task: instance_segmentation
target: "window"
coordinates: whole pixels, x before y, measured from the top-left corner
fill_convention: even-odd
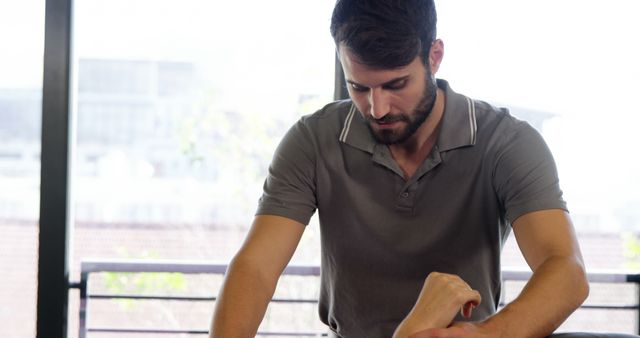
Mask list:
[[[38,240],[40,164],[40,126],[41,118],[42,62],[44,43],[44,1],[36,0],[14,2],[0,1],[0,45],[5,47],[0,55],[0,234],[0,270],[8,272],[0,281],[0,336],[26,338],[35,336],[37,285]]]
[[[118,0],[83,0],[75,2],[74,40],[78,134],[74,186],[76,206],[72,279],[79,280],[79,261],[92,258],[113,259],[174,259],[227,262],[238,249],[251,222],[274,149],[286,131],[301,115],[313,112],[332,100],[334,77],[334,49],[328,26],[333,1],[307,1],[291,0],[242,2]],[[209,302],[187,316],[167,308],[150,325],[190,326],[184,323],[209,323],[212,308]],[[116,302],[109,315],[102,316],[88,325],[128,327],[139,325],[141,304],[122,310]],[[319,248],[308,244],[301,249],[296,259],[319,262]],[[103,281],[106,288],[131,287],[117,278]],[[311,230],[305,236],[307,242],[316,243],[317,231]],[[154,284],[150,282],[141,286],[143,292],[153,292]],[[217,290],[212,287],[198,292],[210,295]],[[70,317],[74,322],[76,310],[71,309]],[[132,314],[121,319],[117,312]],[[308,316],[317,321],[314,310]],[[71,326],[70,335],[78,332]]]
[[[72,280],[78,280],[78,261],[89,258],[157,258],[226,261],[235,252],[251,219],[271,152],[286,129],[302,114],[311,113],[331,99],[333,80],[333,46],[327,32],[332,1],[260,1],[220,4],[204,0],[172,1],[83,0],[75,2],[75,105],[78,123],[75,181],[76,213]],[[631,100],[639,87],[638,49],[635,43],[638,23],[631,16],[638,11],[635,2],[615,0],[600,8],[592,2],[564,1],[513,2],[494,0],[481,2],[463,1],[439,1],[440,35],[446,42],[446,59],[438,75],[451,81],[454,90],[512,108],[513,114],[531,122],[545,137],[556,158],[565,194],[579,233],[588,268],[635,268],[640,224],[637,172],[640,167],[634,130],[638,115]],[[32,1],[0,5],[0,32],[21,32],[17,35],[0,34],[1,45],[22,46],[0,56],[0,141],[0,179],[4,202],[0,204],[0,226],[10,229],[14,224],[35,225],[38,191],[40,60],[43,3]],[[17,307],[0,313],[0,320],[11,335],[32,330],[33,319],[21,318]],[[310,227],[296,260],[317,262],[317,249]],[[524,264],[511,240],[503,255],[506,265]],[[104,277],[103,288],[122,288],[127,275]],[[153,320],[176,325],[180,317],[168,310]],[[207,322],[211,308],[204,309],[195,316],[197,322]],[[18,259],[0,260],[4,268],[13,271]],[[165,278],[165,284],[178,289],[183,282]],[[143,280],[142,287],[146,292],[157,286]],[[36,226],[24,236],[36,240]],[[8,249],[20,242],[8,235]],[[126,325],[130,317],[114,318]],[[19,304],[30,308],[35,299]],[[29,282],[17,281],[21,291]],[[121,303],[122,309],[131,310],[131,304]],[[114,317],[100,324],[113,325]],[[36,20],[24,19],[35,14]]]

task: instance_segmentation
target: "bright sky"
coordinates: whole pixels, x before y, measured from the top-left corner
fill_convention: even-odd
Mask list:
[[[466,93],[477,93],[479,97],[501,101],[507,100],[528,107],[560,112],[564,114],[583,114],[587,109],[611,107],[611,98],[634,94],[640,86],[640,44],[637,35],[640,30],[640,21],[636,19],[640,9],[640,2],[631,0],[615,0],[606,2],[589,0],[564,0],[514,1],[502,0],[464,1],[438,1],[440,19],[439,26],[439,35],[445,42],[447,52],[442,71],[450,77],[466,80],[456,86]],[[619,88],[613,88],[613,84],[620,84]]]
[[[0,88],[41,88],[42,76],[42,63],[44,32],[44,0],[24,0],[18,1],[0,0]]]

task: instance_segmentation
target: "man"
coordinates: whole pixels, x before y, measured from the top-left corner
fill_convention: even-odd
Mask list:
[[[211,337],[253,337],[281,274],[292,255],[312,214],[318,209],[322,239],[322,272],[319,310],[321,319],[335,336],[345,338],[407,336],[420,330],[420,337],[544,337],[553,332],[586,298],[588,288],[580,250],[562,197],[552,156],[539,134],[527,124],[510,116],[507,111],[453,92],[447,82],[434,77],[444,56],[444,43],[436,37],[436,15],[433,0],[339,0],[334,9],[331,28],[351,99],[329,104],[318,112],[303,118],[290,129],[274,155],[256,217],[244,245],[231,262],[214,314]],[[500,291],[500,250],[511,228],[534,275],[517,299],[496,314]],[[462,316],[454,317],[460,308],[471,321]]]

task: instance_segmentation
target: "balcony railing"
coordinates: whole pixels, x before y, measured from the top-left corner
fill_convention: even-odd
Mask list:
[[[135,327],[105,327],[89,325],[90,306],[92,301],[103,300],[156,301],[191,302],[212,302],[216,300],[216,296],[168,295],[143,294],[132,292],[108,292],[102,291],[94,292],[88,289],[91,276],[100,273],[132,273],[136,274],[151,273],[176,273],[190,275],[224,275],[227,268],[227,264],[218,264],[177,261],[114,261],[109,261],[86,261],[81,263],[81,281],[71,284],[71,288],[78,288],[80,292],[79,323],[79,338],[86,338],[89,333],[107,333],[122,334],[123,338],[127,334],[169,334],[208,335],[208,329],[204,327],[192,328],[179,328],[175,329]],[[636,311],[635,328],[640,334],[640,298],[640,274],[609,271],[598,271],[588,273],[589,283],[619,284],[632,283],[635,289],[635,300],[621,304],[597,304],[587,303],[580,309],[616,311]],[[303,331],[263,330],[258,332],[257,336],[267,336],[326,337],[327,333],[316,330]],[[320,267],[313,265],[289,265],[282,275],[293,276],[318,277],[320,273]],[[281,297],[275,296],[270,304],[317,304],[317,297]],[[531,275],[530,271],[522,269],[505,269],[502,273],[503,281],[527,281]],[[500,306],[503,306],[506,300],[503,292]]]

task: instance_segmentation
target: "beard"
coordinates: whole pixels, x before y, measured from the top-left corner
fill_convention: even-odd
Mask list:
[[[410,114],[403,113],[395,114],[388,114],[379,119],[375,119],[370,114],[366,114],[367,125],[372,135],[377,142],[387,145],[397,144],[401,144],[407,141],[414,134],[430,115],[436,100],[437,88],[437,84],[428,66],[425,81],[425,87],[421,99]],[[397,129],[375,129],[373,125],[379,123],[390,123],[392,122],[404,122],[404,127]]]

